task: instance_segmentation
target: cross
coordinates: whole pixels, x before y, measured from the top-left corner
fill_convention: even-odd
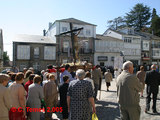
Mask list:
[[[73,56],[74,60],[74,65],[76,62],[76,60],[78,56],[78,44],[76,40],[75,39],[80,32],[83,28],[83,27],[76,29],[72,29],[73,26],[71,22],[70,24],[70,31],[65,32],[60,34],[61,35],[71,33],[71,37],[72,47]],[[74,32],[78,31],[79,31],[76,35]],[[76,49],[76,53],[75,51]],[[76,43],[76,44],[75,45],[75,43]]]

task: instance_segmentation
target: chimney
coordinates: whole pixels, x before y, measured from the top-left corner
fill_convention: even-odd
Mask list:
[[[52,22],[49,22],[49,30],[52,25]]]
[[[43,32],[43,36],[46,36],[46,30],[44,28]]]

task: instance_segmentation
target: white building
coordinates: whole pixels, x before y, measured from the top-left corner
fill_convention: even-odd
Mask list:
[[[137,35],[134,34],[134,29],[130,28],[126,28],[118,30],[117,31],[109,29],[105,31],[103,35],[106,36],[108,36],[123,40],[124,46],[123,50],[124,58],[126,61],[129,60],[133,62],[135,66],[136,65],[140,65],[141,63],[140,64],[141,60],[141,37]]]
[[[57,20],[52,24],[53,23],[49,23],[49,28],[45,34],[47,36],[48,36],[52,37],[53,41],[54,41],[58,44],[57,49],[57,57],[59,62],[60,60],[60,63],[71,62],[73,61],[72,46],[70,34],[59,36],[62,32],[63,33],[67,31],[70,31],[70,23],[72,23],[73,27],[72,29],[76,29],[81,28],[83,27],[83,31],[82,29],[80,33],[79,32],[78,39],[79,53],[80,59],[81,61],[85,61],[92,62],[93,64],[94,48],[94,38],[96,38],[96,25],[85,22],[74,18],[69,18],[67,19]]]
[[[94,62],[95,65],[98,64],[101,66],[112,66],[113,68],[114,64],[115,61],[113,60],[118,56],[120,56],[120,51],[122,51],[124,47],[124,44],[122,39],[115,38],[113,37],[100,35],[96,35],[95,46]]]

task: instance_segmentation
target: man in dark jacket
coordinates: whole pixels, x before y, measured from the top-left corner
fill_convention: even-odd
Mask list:
[[[146,103],[146,107],[145,112],[149,111],[150,108],[151,94],[153,94],[153,105],[152,107],[153,113],[157,113],[156,107],[156,103],[158,91],[159,85],[159,79],[160,75],[157,71],[156,73],[156,65],[152,65],[151,68],[152,70],[146,73],[145,84],[147,84],[146,93],[147,91]]]

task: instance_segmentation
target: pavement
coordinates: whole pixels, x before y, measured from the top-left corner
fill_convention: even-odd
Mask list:
[[[106,84],[103,78],[101,92],[98,92],[97,98],[99,99],[96,103],[96,113],[99,120],[120,120],[120,115],[119,106],[117,102],[116,85],[114,78],[112,82],[111,81],[111,85],[108,92],[106,89]],[[145,98],[146,94],[144,89],[144,97],[142,98],[140,98],[141,113],[140,120],[160,120],[160,94],[158,94],[157,105],[157,110],[158,114],[153,114],[151,108],[150,111],[147,113],[144,112],[145,108],[146,100]],[[52,117],[56,120],[61,120],[62,118],[62,117],[61,113],[56,113],[55,115],[54,113]],[[152,100],[151,102],[151,107],[152,105]]]

